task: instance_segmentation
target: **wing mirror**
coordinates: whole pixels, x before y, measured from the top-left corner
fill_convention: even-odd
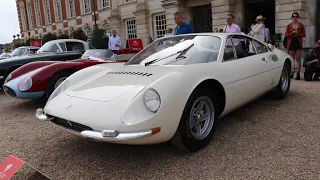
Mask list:
[[[272,52],[274,49],[274,45],[273,45],[269,43],[268,46],[268,47]]]

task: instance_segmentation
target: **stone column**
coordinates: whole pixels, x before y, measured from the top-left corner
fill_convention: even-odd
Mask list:
[[[124,33],[124,28],[121,27],[123,26],[122,23],[120,13],[118,8],[116,7],[117,8],[112,8],[111,10],[110,17],[108,18],[110,22],[111,30],[116,30],[118,35],[119,35],[122,41],[122,47],[125,48],[126,46],[126,39]]]
[[[244,8],[244,0],[235,0],[235,12],[234,17],[235,15],[235,21],[233,21],[241,27],[239,28],[244,28],[245,26],[245,17],[244,13],[245,15]]]
[[[145,2],[139,2],[139,0],[136,6],[136,11],[132,13],[135,15],[136,22],[137,38],[142,39],[143,45],[145,47],[148,45],[150,33],[149,32],[149,23],[148,19],[149,15],[148,4]]]
[[[236,0],[212,0],[211,5],[212,3],[212,16],[213,20],[212,25],[214,30],[216,28],[220,29],[224,29],[224,28],[226,24],[226,15],[230,13],[235,15],[235,4]],[[240,22],[235,22],[238,23]]]
[[[287,25],[292,22],[291,17],[292,13],[294,12],[298,12],[300,16],[300,20],[299,21],[305,25],[306,31],[306,38],[304,38],[303,43],[304,48],[311,48],[313,44],[315,41],[315,28],[316,20],[315,22],[316,5],[317,1],[315,0],[302,0],[304,1],[289,0],[285,1],[281,0],[276,0],[276,33],[282,33],[282,40],[284,37],[284,35],[286,28]],[[280,44],[282,48],[282,43],[280,43]]]
[[[184,16],[184,20],[189,23],[190,23],[190,17],[189,10],[186,4],[188,2],[185,0],[162,0],[162,6],[165,10],[167,26],[167,28],[175,28],[176,26],[175,22],[174,21],[174,13],[178,11],[178,12],[182,12]]]

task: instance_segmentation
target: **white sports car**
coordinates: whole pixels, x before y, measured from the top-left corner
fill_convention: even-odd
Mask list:
[[[293,59],[286,53],[269,45],[245,35],[224,33],[203,33],[176,36],[158,39],[132,58],[125,64],[105,64],[97,65],[78,71],[66,79],[53,93],[47,102],[44,109],[37,109],[36,118],[41,121],[49,121],[64,128],[70,132],[88,139],[113,143],[130,144],[152,144],[170,141],[175,145],[186,150],[193,152],[203,148],[210,142],[214,133],[214,125],[218,118],[267,93],[273,97],[279,99],[286,97],[290,87],[290,74],[293,69]]]

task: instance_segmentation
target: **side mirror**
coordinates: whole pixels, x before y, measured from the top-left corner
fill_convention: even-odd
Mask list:
[[[274,45],[273,45],[269,43],[268,46],[268,47],[272,52],[274,49]]]

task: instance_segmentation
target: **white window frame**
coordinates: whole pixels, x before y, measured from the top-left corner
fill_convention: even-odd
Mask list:
[[[20,9],[21,16],[22,22],[22,27],[23,31],[26,31],[28,26],[27,21],[25,9],[23,4],[22,6],[21,4]]]
[[[83,10],[83,14],[88,14],[92,12],[91,9],[91,0],[82,0]],[[86,8],[87,5],[85,4],[88,3],[88,7]]]
[[[102,9],[109,8],[110,8],[110,0],[101,0],[101,5]],[[105,6],[103,5],[106,4]]]
[[[63,20],[62,11],[61,0],[55,0],[54,2],[55,10],[56,18],[56,22],[59,22]]]
[[[133,17],[132,19],[126,19],[125,22],[126,38],[129,39],[135,39],[137,38],[137,34],[136,21]],[[131,24],[127,24],[130,22],[131,22]],[[129,25],[131,26],[129,29]]]
[[[27,4],[27,12],[29,24],[29,29],[34,29],[34,27],[33,14],[31,2],[30,2],[28,3]]]
[[[76,17],[75,7],[75,3],[74,0],[68,0],[67,4],[68,2],[68,8],[69,12],[68,16],[69,14],[69,18],[73,18]]]
[[[166,15],[165,13],[160,13],[162,14],[156,14],[153,16],[154,28],[154,37],[155,39],[163,37],[167,32],[167,28]],[[162,23],[162,21],[165,21],[165,23],[164,25],[162,24],[158,24],[157,26],[157,22]],[[164,27],[162,30],[162,26],[164,26]],[[159,29],[156,28],[160,27],[159,28]],[[156,18],[158,17],[159,19]]]
[[[42,20],[41,16],[42,18],[41,13],[40,4],[40,0],[35,0],[35,4],[33,5],[35,5],[36,15],[37,23],[37,27],[42,27]]]
[[[44,0],[44,7],[46,23],[47,25],[52,23],[51,18],[50,4],[49,0]]]

